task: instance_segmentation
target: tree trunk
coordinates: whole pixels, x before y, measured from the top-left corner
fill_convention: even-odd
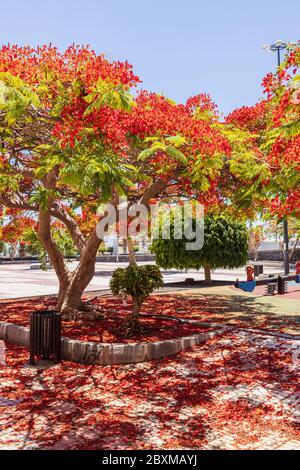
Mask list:
[[[124,322],[124,328],[130,332],[131,333],[140,333],[142,330],[142,326],[140,322],[139,321],[140,312],[142,304],[142,301],[133,299],[133,301],[132,312],[128,315],[127,316]]]
[[[211,271],[210,267],[206,266],[204,267],[205,281],[207,284],[211,284],[212,281],[211,276]]]
[[[47,202],[47,209],[39,207],[39,227],[38,231],[39,237],[50,259],[59,280],[59,289],[58,302],[56,308],[66,316],[74,317],[82,311],[87,312],[96,310],[97,309],[82,302],[82,294],[94,276],[95,270],[96,256],[100,245],[102,241],[97,235],[96,226],[87,240],[85,240],[74,220],[67,214],[61,211],[50,196]],[[75,271],[70,272],[65,261],[64,257],[52,237],[51,230],[51,216],[59,216],[65,223],[75,244],[80,252],[80,258],[79,263]],[[56,186],[57,170],[54,170],[47,175],[45,182],[45,188],[54,190]],[[118,204],[118,198],[114,197],[111,203]]]
[[[53,240],[51,232],[51,216],[50,209],[44,210],[40,209],[39,214],[39,226],[38,233],[40,240],[46,251],[48,255],[56,273],[57,277],[59,281],[59,288],[58,303],[56,309],[60,310],[64,297],[70,283],[72,273],[70,273],[64,258],[62,254]]]
[[[67,282],[60,282],[60,286],[58,295],[58,299],[56,309],[61,312],[65,318],[74,318],[81,314],[85,314],[85,318],[88,319],[88,314],[90,314],[90,318],[92,319],[99,315],[97,306],[90,305],[86,302],[82,301],[82,296],[84,291],[92,279],[94,274],[94,269],[87,270],[84,265],[80,265],[71,276]]]
[[[12,243],[11,242],[10,251],[10,260],[13,261],[15,257],[16,253],[16,244]]]
[[[136,265],[136,258],[133,243],[131,238],[128,238],[127,242],[129,258],[129,265]]]
[[[102,240],[98,238],[96,228],[91,234],[87,241],[80,231],[74,219],[65,211],[49,196],[46,209],[39,208],[39,227],[38,232],[40,240],[42,244],[49,256],[59,281],[59,289],[58,300],[56,308],[66,316],[73,317],[85,311],[86,318],[88,318],[88,312],[95,314],[96,307],[87,304],[82,301],[82,294],[94,276],[95,270],[96,256]],[[51,217],[55,217],[63,222],[66,226],[80,254],[79,264],[74,272],[70,272],[62,254],[52,238],[51,231]],[[158,180],[146,190],[138,203],[146,204],[164,188],[168,185],[163,178]],[[49,173],[45,179],[44,184],[47,189],[52,190],[56,189],[56,182],[58,171],[57,167]],[[133,312],[129,319],[131,326],[138,325],[138,318],[141,305],[134,305]],[[132,240],[128,238],[129,263],[135,266],[136,260]],[[117,208],[119,201],[118,194],[115,192],[110,203]],[[174,177],[180,174],[182,170],[178,169],[175,173]]]
[[[67,286],[63,285],[58,304],[58,308],[67,316],[71,316],[79,313],[80,312],[86,312],[95,313],[97,309],[96,307],[89,306],[81,300],[84,291],[94,276],[95,272],[96,255],[102,240],[98,239],[96,232],[91,234],[91,235],[87,243],[86,248],[82,251],[78,265],[75,271],[70,274]]]

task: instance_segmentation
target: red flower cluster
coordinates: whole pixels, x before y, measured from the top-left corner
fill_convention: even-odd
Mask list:
[[[270,201],[270,210],[271,214],[279,218],[283,218],[292,215],[298,218],[300,217],[300,190],[294,190],[296,191],[291,191],[287,194],[285,198],[281,199],[278,195]]]
[[[267,100],[263,100],[251,107],[243,107],[234,111],[227,116],[225,122],[256,135],[253,140],[249,139],[248,148],[258,157],[257,161],[261,161],[263,171],[267,167],[271,176],[260,180],[260,187],[255,186],[257,191],[262,190],[263,197],[260,203],[265,196],[266,200],[262,202],[264,208],[269,207],[272,215],[282,217],[291,214],[298,214],[300,202],[299,195],[300,146],[300,139],[297,127],[300,117],[300,109],[299,90],[297,86],[298,81],[291,78],[299,72],[300,58],[300,44],[291,52],[287,56],[281,67],[274,74],[270,73],[265,77],[262,83],[264,91],[267,95]],[[282,175],[287,175],[283,189],[280,182]],[[257,182],[258,172],[253,175],[253,183]]]
[[[298,172],[300,171],[300,135],[290,139],[284,138],[278,138],[273,145],[268,157],[270,164],[280,170],[284,167],[288,167],[293,168]]]
[[[18,76],[27,83],[33,85],[40,85],[50,76],[52,80],[53,91],[58,91],[58,79],[62,84],[71,83],[74,79],[82,80],[87,90],[92,87],[99,78],[109,81],[116,84],[122,84],[128,87],[132,86],[140,81],[138,77],[133,73],[131,65],[126,62],[115,61],[111,63],[107,61],[103,55],[98,55],[88,46],[71,45],[65,52],[59,52],[57,48],[50,45],[39,46],[34,48],[28,46],[22,47],[15,45],[7,45],[0,48],[0,72],[9,72],[16,76]]]
[[[228,124],[232,124],[238,128],[247,130],[254,133],[264,130],[266,127],[266,101],[262,100],[253,106],[244,106],[235,110],[226,117],[225,122]]]

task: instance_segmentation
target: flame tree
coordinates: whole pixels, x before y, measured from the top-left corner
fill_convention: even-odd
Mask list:
[[[235,169],[244,181],[244,187],[240,185],[236,194],[240,201],[249,202],[259,210],[280,220],[288,216],[300,218],[300,76],[299,72],[300,58],[300,42],[292,46],[284,61],[274,74],[268,74],[263,81],[263,86],[266,98],[252,107],[245,106],[234,111],[226,117],[227,128],[225,132],[233,136],[235,151],[240,153],[240,158],[247,164]],[[232,159],[233,165],[237,165],[237,159]]]
[[[200,199],[209,207],[224,202],[222,184],[227,192],[230,183],[222,175],[223,167],[230,176],[227,160],[232,147],[220,128],[215,107],[207,95],[200,95],[189,99],[185,104],[179,105],[162,96],[144,91],[133,94],[132,89],[140,82],[128,62],[110,62],[87,47],[73,46],[61,53],[53,46],[32,47],[4,46],[0,51],[0,212],[4,218],[7,210],[14,210],[15,217],[29,217],[34,221],[40,241],[49,256],[59,281],[57,308],[66,315],[77,315],[90,311],[91,307],[82,301],[82,294],[94,275],[96,255],[102,240],[97,237],[96,226],[98,219],[96,215],[99,204],[110,203],[117,207],[120,195],[127,194],[131,204],[137,202],[148,205],[153,199],[183,195]],[[59,246],[55,241],[51,228],[57,221],[65,225],[80,255],[78,267],[74,271],[70,271]]]

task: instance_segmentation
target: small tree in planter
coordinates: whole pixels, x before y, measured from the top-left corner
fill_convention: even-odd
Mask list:
[[[127,317],[125,321],[125,329],[127,329],[131,332],[137,332],[141,331],[141,326],[139,321],[139,317],[142,304],[149,295],[156,289],[163,287],[163,280],[162,275],[158,267],[154,265],[137,266],[136,264],[132,264],[125,268],[119,268],[114,271],[110,284],[111,291],[115,295],[122,295],[126,297],[131,297],[133,303],[131,312]]]

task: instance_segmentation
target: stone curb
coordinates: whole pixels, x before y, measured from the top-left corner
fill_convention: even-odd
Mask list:
[[[212,331],[174,339],[154,342],[128,343],[129,344],[113,343],[105,343],[85,342],[62,337],[62,359],[85,364],[112,365],[137,363],[142,362],[160,359],[174,354],[202,343],[224,332],[228,328],[224,327]],[[10,323],[0,322],[0,339],[10,343],[22,346],[29,347],[29,328]]]

